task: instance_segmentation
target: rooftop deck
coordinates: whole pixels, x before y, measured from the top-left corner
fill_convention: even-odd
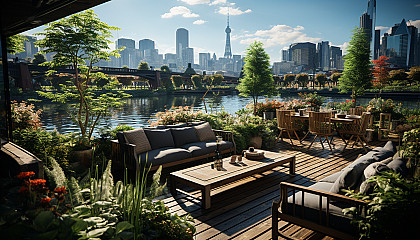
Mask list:
[[[304,145],[293,146],[288,142],[282,141],[271,151],[280,152],[296,156],[296,176],[290,176],[288,167],[278,167],[264,173],[251,176],[212,190],[212,207],[207,210],[201,209],[198,200],[180,193],[174,198],[169,194],[163,200],[172,213],[180,215],[188,213],[195,219],[196,239],[271,239],[271,207],[273,200],[279,200],[279,182],[286,181],[305,186],[310,186],[322,178],[339,171],[364,152],[361,147],[349,148],[341,152],[344,145],[341,140],[335,139],[334,155],[329,149],[323,149],[317,140],[311,148],[307,150],[308,142],[304,142]],[[300,239],[332,239],[331,237],[281,221],[278,226],[290,236]],[[201,197],[201,192],[187,188],[183,189],[197,198]],[[384,142],[373,142],[370,146],[383,146]]]

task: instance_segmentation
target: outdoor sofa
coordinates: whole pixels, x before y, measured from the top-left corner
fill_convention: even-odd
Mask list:
[[[406,161],[399,157],[396,148],[395,143],[389,140],[384,147],[378,147],[363,155],[347,166],[338,172],[326,177],[313,185],[307,187],[285,182],[280,183],[280,201],[273,201],[272,210],[272,239],[278,239],[278,235],[283,235],[279,230],[278,221],[282,220],[340,239],[358,239],[357,230],[350,222],[351,216],[343,214],[342,209],[350,207],[357,207],[362,212],[366,210],[366,203],[360,200],[344,196],[341,189],[354,189],[360,192],[369,193],[373,191],[374,184],[366,181],[369,177],[377,174],[378,172],[391,169],[403,175],[407,174]]]
[[[217,148],[216,136],[221,136],[223,140],[219,143],[219,151],[221,154],[234,153],[236,148],[232,132],[212,129],[208,122],[191,122],[182,124],[151,127],[146,127],[117,133],[118,140],[111,141],[112,147],[112,153],[113,167],[117,169],[123,169],[134,170],[138,172],[145,166],[155,170],[160,166],[164,167],[168,167],[184,163],[215,156],[216,146]]]

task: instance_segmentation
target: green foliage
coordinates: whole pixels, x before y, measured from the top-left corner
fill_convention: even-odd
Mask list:
[[[46,58],[43,54],[38,52],[38,54],[37,52],[34,56],[34,59],[32,61],[33,64],[38,65],[43,63],[46,62]]]
[[[178,75],[173,75],[171,78],[171,80],[174,86],[177,88],[181,87],[182,83],[182,77]]]
[[[312,107],[316,109],[319,109],[322,105],[326,99],[326,98],[321,96],[316,93],[318,92],[315,92],[311,93],[299,93],[299,96],[306,102],[307,106]]]
[[[213,86],[217,86],[221,85],[221,84],[224,79],[223,75],[219,74],[216,74],[212,76],[212,78],[211,85]]]
[[[202,89],[203,87],[201,80],[201,76],[199,75],[193,75],[191,78],[191,80],[195,89]]]
[[[261,117],[263,116],[263,112],[276,112],[276,109],[282,108],[284,107],[283,103],[276,100],[270,100],[266,99],[266,101],[257,103],[256,109],[256,115]]]
[[[35,106],[32,104],[27,104],[24,100],[20,103],[16,102],[17,101],[12,101],[11,104],[11,109],[12,117],[11,115],[12,123],[12,128],[18,130],[30,128],[38,129],[37,128],[41,127],[40,116],[42,112],[42,110],[35,110]]]
[[[400,69],[398,70],[391,70],[390,73],[390,79],[395,81],[396,80],[406,80],[408,76],[408,75],[405,71],[404,69]]]
[[[7,53],[11,54],[15,54],[20,52],[24,52],[25,50],[24,46],[24,42],[26,39],[26,37],[22,35],[18,34],[6,38],[7,52]]]
[[[283,82],[284,81],[286,85],[288,85],[292,84],[295,80],[296,76],[293,74],[286,74],[285,76],[284,74],[283,80],[284,78]]]
[[[111,157],[111,140],[113,140],[117,139],[117,135],[116,137],[117,132],[124,131],[133,130],[134,128],[130,126],[124,125],[120,125],[113,129],[109,128],[111,127],[106,127],[99,129],[99,133],[98,136],[93,139],[92,144],[93,142],[95,157],[99,160],[106,159],[110,159]]]
[[[353,35],[348,47],[346,57],[345,55],[344,69],[343,73],[339,80],[339,87],[341,92],[346,93],[347,91],[351,91],[351,96],[354,100],[359,96],[363,95],[366,89],[371,86],[372,75],[370,69],[370,45],[368,41],[367,36],[363,29],[356,27],[353,31]]]
[[[350,108],[352,108],[354,104],[353,103],[354,99],[352,100],[348,100],[341,102],[331,102],[326,105],[334,110],[340,110],[346,112],[350,110]]]
[[[368,195],[364,195],[353,190],[348,190],[346,194],[347,196],[362,200],[368,203],[365,216],[360,210],[354,207],[343,209],[344,214],[351,214],[353,219],[352,223],[358,227],[361,239],[409,239],[417,235],[417,224],[419,220],[420,212],[420,182],[404,179],[398,174],[391,171],[389,172],[383,172],[376,176],[371,177],[368,181],[376,183],[373,194]]]
[[[326,80],[327,82],[327,78],[326,74],[321,73],[317,73],[319,74],[316,74],[315,79],[318,85],[321,86],[325,86]]]
[[[120,68],[127,69],[128,69],[130,68],[126,65],[124,65]]]
[[[420,83],[420,67],[412,67],[411,69],[410,67],[410,72],[408,73],[408,77],[411,81],[416,83]]]
[[[147,62],[140,62],[138,66],[138,69],[141,70],[150,70],[149,66]]]
[[[94,77],[92,80],[92,81],[96,86],[100,88],[104,88],[106,86],[110,83],[110,78],[105,74],[101,72],[98,72]]]
[[[330,78],[333,83],[337,83],[339,82],[339,78],[342,76],[342,73],[340,73],[336,72],[338,73],[333,73]]]
[[[297,74],[296,76],[296,80],[298,83],[300,87],[306,87],[308,83],[309,77],[310,76],[306,73],[300,73],[302,74]]]
[[[413,174],[416,179],[420,179],[420,168],[418,165],[419,161],[420,147],[420,128],[416,128],[418,129],[413,129],[404,133],[400,150],[402,150],[402,155],[404,158],[409,160],[407,166],[412,170]]]
[[[245,58],[244,73],[245,77],[241,79],[239,84],[237,88],[240,92],[240,96],[251,96],[253,99],[253,103],[256,107],[258,100],[258,96],[271,96],[276,94],[276,90],[270,68],[269,56],[265,51],[261,42],[253,42],[247,50],[247,55]],[[256,109],[254,106],[254,114],[256,114]]]
[[[171,72],[169,67],[166,65],[162,65],[160,69],[161,69],[162,72],[166,72],[170,73]]]
[[[369,104],[367,108],[373,115],[375,119],[379,119],[380,112],[381,113],[391,113],[391,118],[395,120],[398,120],[403,118],[403,116],[401,112],[400,113],[401,107],[401,103],[397,104],[391,99],[387,99],[387,100],[380,98],[373,98],[369,103]]]

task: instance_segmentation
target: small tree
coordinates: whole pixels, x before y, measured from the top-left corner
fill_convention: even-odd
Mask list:
[[[410,82],[418,83],[416,84],[420,83],[420,67],[412,67],[411,69],[410,67],[410,72],[408,74],[408,78],[412,81]]]
[[[284,81],[286,85],[290,86],[292,84],[296,77],[294,74],[288,74],[284,75]]]
[[[213,86],[217,86],[221,85],[221,84],[224,79],[223,75],[219,74],[216,74],[212,76],[212,84]]]
[[[166,65],[162,65],[160,69],[161,69],[162,72],[166,72],[170,73],[171,72],[169,67]]]
[[[326,80],[327,82],[327,78],[326,74],[321,73],[317,73],[319,74],[316,74],[315,78],[317,85],[321,86],[319,87],[324,86],[325,86]]]
[[[372,81],[373,86],[379,89],[381,94],[382,89],[384,85],[388,82],[389,78],[389,67],[390,63],[385,62],[391,58],[385,56],[381,56],[376,60],[372,60],[372,63],[374,63],[374,66],[372,70],[372,73],[374,77]]]
[[[147,62],[140,62],[138,66],[138,70],[150,70],[149,66]]]
[[[191,78],[191,80],[195,89],[201,89],[203,88],[201,80],[201,76],[199,75],[193,75]]]
[[[332,83],[336,85],[337,85],[338,81],[339,83],[339,79],[342,75],[341,73],[335,72],[337,73],[333,73],[330,78]]]
[[[236,87],[240,92],[240,96],[252,96],[253,100],[254,108],[254,116],[256,113],[256,109],[258,101],[258,97],[263,95],[267,96],[271,96],[275,94],[276,90],[274,85],[274,81],[269,67],[270,66],[269,57],[265,51],[261,42],[256,41],[251,44],[247,50],[247,55],[245,58],[244,73],[245,77],[240,80],[240,84]]]
[[[307,85],[309,79],[309,75],[306,73],[302,73],[297,75],[296,76],[296,81],[297,81],[299,86],[302,87],[308,86]]]
[[[126,65],[124,65],[120,68],[127,69],[128,69],[130,68]]]
[[[351,96],[354,101],[354,105],[356,105],[356,97],[363,95],[366,89],[371,86],[372,75],[370,69],[370,46],[367,35],[362,28],[356,27],[353,31],[353,35],[348,47],[347,54],[344,58],[345,58],[343,75],[339,78],[339,87],[341,92],[344,93],[351,91]]]
[[[34,58],[32,62],[33,64],[38,65],[43,63],[46,62],[46,58],[43,54],[38,52],[38,54],[37,52],[34,56]]]
[[[8,37],[7,37],[6,41],[7,49],[7,53],[11,54],[15,54],[20,52],[24,52],[25,51],[24,46],[24,42],[26,39],[26,37],[22,35],[18,34]]]
[[[181,87],[182,83],[182,77],[179,75],[173,75],[171,78],[172,81],[174,86],[177,88]]]

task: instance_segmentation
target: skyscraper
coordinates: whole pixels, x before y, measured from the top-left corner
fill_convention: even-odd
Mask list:
[[[199,64],[202,70],[208,70],[209,68],[210,53],[199,53]]]
[[[294,61],[297,66],[305,66],[309,68],[311,68],[315,67],[316,45],[312,43],[308,42],[304,42],[306,43],[297,43],[291,44],[289,48],[289,52],[291,53],[291,60]]]
[[[118,59],[119,58],[115,59],[118,61],[117,67],[121,67],[124,65],[128,66],[130,68],[136,68],[139,63],[137,57],[135,53],[136,52],[135,45],[135,41],[131,39],[121,38],[116,40],[116,48],[118,49],[124,47],[126,48],[124,50],[120,52],[120,58]]]
[[[330,48],[330,69],[332,69],[336,70],[341,69],[340,66],[341,68],[342,53],[342,49],[341,51],[340,47],[332,46]]]
[[[147,50],[151,50],[155,49],[155,42],[153,40],[147,39],[143,39],[139,41],[139,47],[141,58],[144,59],[144,51]]]
[[[330,51],[329,42],[327,41],[323,41],[319,43],[318,44],[318,48],[317,50],[318,54],[318,58],[319,68],[324,71],[326,71],[330,70]]]
[[[227,26],[225,30],[226,36],[225,52],[224,55],[225,58],[230,58],[228,59],[232,58],[231,45],[230,40],[230,36],[231,30],[229,26],[229,15],[228,13],[227,22]]]
[[[375,56],[375,49],[377,49],[376,45],[374,44],[378,41],[375,41],[375,32],[376,12],[376,0],[368,0],[368,4],[367,11],[363,13],[361,17],[360,18],[360,28],[363,28],[368,36],[368,39],[370,43],[371,59],[376,59]]]
[[[181,64],[185,65],[186,61],[187,60],[182,57],[186,55],[186,49],[189,48],[189,35],[188,30],[187,30],[184,28],[178,28],[176,32],[176,54],[178,59],[181,63]]]

